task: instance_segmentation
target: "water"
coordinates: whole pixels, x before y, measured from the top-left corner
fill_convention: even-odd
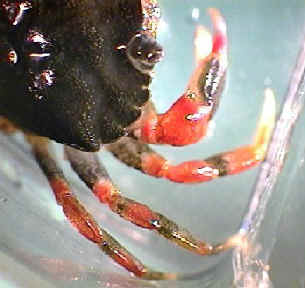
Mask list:
[[[234,279],[232,260],[232,253],[204,258],[185,252],[149,231],[144,231],[119,219],[98,203],[86,188],[72,172],[67,162],[62,164],[74,190],[100,224],[122,242],[144,262],[158,270],[191,273],[198,272],[195,278],[181,281],[149,282],[135,279],[105,256],[92,244],[78,235],[65,219],[60,209],[56,204],[46,181],[32,157],[28,146],[22,141],[22,137],[8,137],[1,134],[0,141],[1,167],[0,172],[0,225],[1,229],[0,250],[0,287],[110,287],[114,288],[145,287],[231,287]],[[198,144],[183,148],[155,147],[158,151],[176,163],[190,159],[202,158],[251,142],[263,100],[263,92],[266,87],[272,87],[276,93],[277,111],[280,110],[303,38],[305,5],[302,0],[286,2],[281,0],[244,2],[240,0],[224,1],[179,0],[171,1],[160,1],[163,14],[162,30],[158,38],[165,48],[166,54],[165,60],[159,65],[153,85],[153,99],[160,111],[166,110],[183,91],[193,67],[193,33],[197,24],[210,25],[209,19],[205,12],[206,8],[217,6],[227,20],[230,44],[228,83],[215,119],[215,128],[209,137]],[[105,152],[101,152],[100,157],[113,178],[125,195],[149,205],[154,209],[166,215],[190,230],[201,239],[216,243],[237,232],[247,209],[259,169],[254,169],[243,174],[196,185],[182,185],[150,178],[124,166]],[[264,216],[253,259],[261,259],[263,262],[252,262],[259,278],[270,277],[274,287],[303,287],[305,277],[303,220],[305,197],[303,191],[305,177],[303,176],[305,143],[302,123],[305,119],[302,114],[292,138],[286,162]],[[61,148],[55,144],[56,155],[62,160]],[[270,271],[263,265],[270,265]]]

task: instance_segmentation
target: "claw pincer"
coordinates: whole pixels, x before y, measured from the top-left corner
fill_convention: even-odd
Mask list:
[[[150,113],[143,120],[140,139],[147,143],[162,144],[168,144],[176,146],[181,146],[196,143],[206,134],[208,123],[217,109],[220,96],[224,87],[227,65],[227,43],[226,26],[224,20],[216,9],[209,9],[214,27],[213,48],[210,55],[199,61],[196,68],[191,77],[185,92],[172,106],[166,113],[158,115],[154,113]]]

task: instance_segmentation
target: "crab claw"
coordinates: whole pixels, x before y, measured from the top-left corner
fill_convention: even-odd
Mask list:
[[[276,112],[275,98],[271,89],[266,89],[265,94],[265,99],[260,119],[259,120],[255,136],[252,144],[243,146],[230,151],[218,154],[203,160],[188,161],[177,165],[170,164],[166,159],[155,153],[147,153],[142,156],[142,170],[147,174],[157,177],[163,177],[175,182],[194,183],[209,181],[222,176],[236,174],[246,170],[257,165],[264,159],[271,136],[274,128]]]
[[[196,68],[191,77],[185,92],[172,106],[165,114],[156,114],[155,111],[151,111],[143,116],[141,126],[135,133],[143,142],[159,144],[168,144],[176,146],[182,146],[198,142],[206,133],[208,124],[217,108],[220,96],[224,86],[227,64],[227,42],[226,25],[224,20],[219,11],[215,9],[209,9],[208,11],[211,17],[214,29],[212,49],[211,53],[203,59],[199,59]]]

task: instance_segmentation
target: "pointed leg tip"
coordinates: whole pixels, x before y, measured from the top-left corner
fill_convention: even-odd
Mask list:
[[[229,238],[226,242],[226,246],[230,248],[234,248],[238,247],[242,249],[247,249],[247,248],[249,245],[249,243],[247,239],[244,235],[238,233]]]
[[[242,249],[246,249],[247,248],[249,244],[245,236],[240,234],[235,234],[226,240],[224,243],[213,246],[211,246],[212,248],[210,252],[210,254],[218,254],[225,251],[239,247]]]
[[[273,124],[275,123],[276,113],[276,103],[274,91],[270,88],[266,88],[264,92],[265,97],[264,102],[263,110],[262,115],[266,115],[266,120],[265,122],[273,123]]]
[[[276,102],[274,93],[272,89],[268,88],[265,91],[265,97],[263,107],[260,118],[258,124],[257,133],[255,139],[255,146],[260,148],[256,149],[259,151],[258,154],[263,155],[265,154],[268,145],[272,135],[273,130],[275,125],[276,117]]]
[[[146,270],[140,277],[141,279],[150,280],[154,280],[158,281],[163,280],[177,280],[179,277],[180,276],[176,273],[174,273],[160,272],[148,269],[146,269]]]

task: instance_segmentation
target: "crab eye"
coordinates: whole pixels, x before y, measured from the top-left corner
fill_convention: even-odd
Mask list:
[[[155,39],[145,34],[136,34],[129,42],[127,46],[127,55],[129,59],[135,68],[145,74],[149,74],[153,69],[155,64],[161,60],[164,54],[162,48]]]

